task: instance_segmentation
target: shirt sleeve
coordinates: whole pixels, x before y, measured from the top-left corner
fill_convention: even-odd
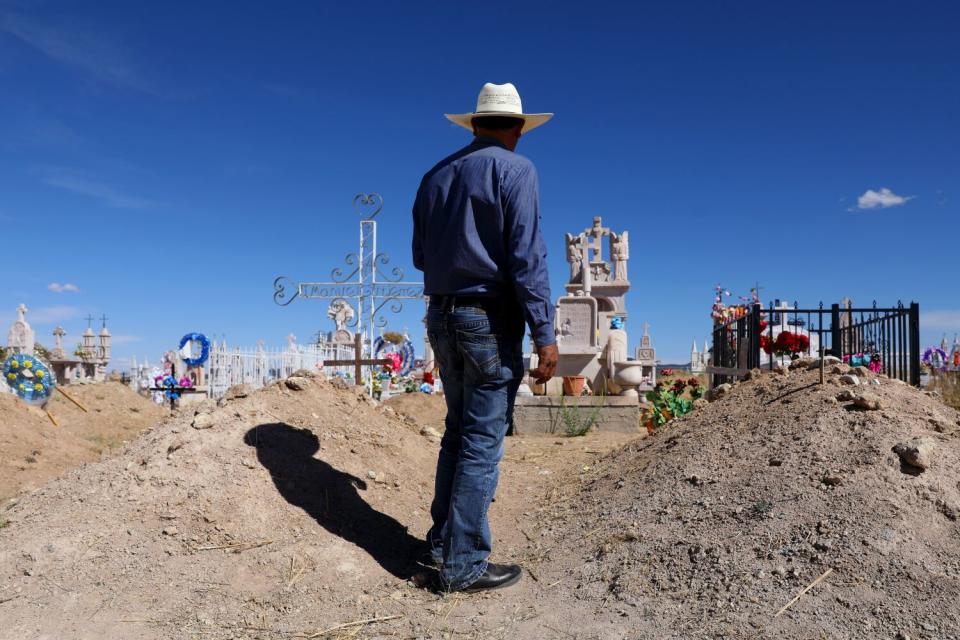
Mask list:
[[[413,217],[412,254],[414,267],[420,271],[424,271],[424,258],[423,251],[422,236],[420,231],[422,214],[421,207],[423,185],[421,184],[416,196],[412,211]]]
[[[508,271],[534,341],[537,347],[549,346],[556,342],[554,330],[554,307],[551,297],[546,258],[546,250],[539,228],[539,186],[537,173],[532,164],[527,164],[509,173],[502,189]]]

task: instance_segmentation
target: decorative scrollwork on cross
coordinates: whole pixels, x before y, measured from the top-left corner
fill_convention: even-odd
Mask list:
[[[357,254],[350,252],[345,257],[345,263],[349,266],[357,265],[350,274],[344,275],[344,271],[341,267],[337,267],[331,270],[331,280],[337,283],[341,283],[346,282],[358,274],[360,267],[360,259]]]
[[[297,298],[299,294],[299,287],[291,278],[284,276],[280,276],[275,279],[274,284],[274,290],[273,299],[275,303],[281,306],[287,306]],[[287,288],[295,290],[291,297]],[[285,299],[289,296],[288,300]]]
[[[362,220],[372,221],[383,208],[383,199],[381,195],[377,193],[372,193],[368,194],[360,193],[355,196],[353,200],[353,207],[356,213],[360,215]]]
[[[385,274],[378,266],[376,266],[376,271],[386,282],[400,282],[403,278],[404,272],[400,267],[396,266],[392,267],[390,271],[390,275]],[[379,253],[376,257],[374,261],[376,265],[379,265],[387,266],[390,260],[388,254],[384,253]]]

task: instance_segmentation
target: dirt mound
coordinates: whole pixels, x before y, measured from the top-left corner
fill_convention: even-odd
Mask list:
[[[392,396],[385,401],[385,405],[390,407],[403,417],[409,417],[420,427],[429,426],[440,432],[444,431],[444,422],[446,414],[446,405],[444,396],[440,395],[419,393],[405,393]]]
[[[543,556],[532,517],[546,486],[567,468],[588,469],[599,456],[630,441],[625,434],[594,434],[579,438],[510,438],[502,466],[502,479],[490,515],[497,560],[524,562],[528,576],[511,590],[478,596],[441,596],[417,586],[419,539],[427,529],[437,445],[434,438],[423,436],[392,409],[315,378],[298,376],[257,392],[240,390],[219,407],[211,403],[162,421],[108,459],[72,471],[0,513],[0,639],[53,637],[140,638],[424,638],[573,637],[559,631],[591,618],[593,602],[574,607],[557,599],[556,585],[538,579],[535,561]]]
[[[236,399],[166,419],[107,459],[72,471],[0,513],[0,638],[70,637],[129,638],[569,638],[586,639],[742,637],[747,638],[960,638],[960,524],[960,423],[956,412],[917,390],[865,373],[855,386],[832,374],[826,386],[816,384],[817,372],[765,375],[727,390],[720,398],[653,435],[627,443],[599,433],[580,438],[510,438],[491,518],[495,561],[521,561],[528,577],[509,590],[478,596],[438,596],[413,585],[414,559],[427,526],[437,445],[390,408],[316,378],[298,377]],[[775,613],[828,569],[827,577],[777,618]]]
[[[354,391],[337,391],[321,379],[293,378],[218,407],[209,401],[194,411],[167,419],[107,460],[72,471],[0,513],[8,524],[0,532],[0,638],[69,637],[140,638],[196,637],[199,627],[210,637],[236,637],[260,626],[307,628],[352,615],[360,589],[391,576],[403,580],[419,543],[400,523],[415,524],[418,538],[426,530],[436,452],[433,445]]]
[[[112,381],[100,384],[70,386],[67,391],[90,411],[86,414],[58,393],[54,394],[47,407],[61,426],[55,426],[39,408],[28,405],[10,394],[0,393],[0,502],[22,490],[34,489],[50,479],[83,463],[92,461],[129,440],[166,414],[166,409],[137,394],[127,386]]]
[[[555,549],[541,569],[567,597],[599,605],[594,627],[598,637],[618,637],[616,629],[643,630],[650,638],[737,637],[764,638],[960,638],[960,482],[960,424],[957,413],[917,389],[863,371],[857,380],[840,377],[846,368],[840,365],[821,387],[817,370],[763,375],[721,392],[722,398],[601,460],[591,471],[563,480],[542,513],[544,538],[536,546]],[[780,616],[775,616],[798,592],[831,569],[832,573]]]

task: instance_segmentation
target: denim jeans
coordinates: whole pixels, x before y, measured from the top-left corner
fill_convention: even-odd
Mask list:
[[[426,537],[435,561],[442,560],[441,578],[449,590],[466,588],[485,572],[492,542],[487,513],[498,483],[498,464],[504,452],[504,441],[522,374],[523,321],[519,310],[506,303],[476,306],[451,307],[429,306],[427,318],[427,332],[439,366],[448,412],[437,465],[434,499],[431,508],[433,524]]]

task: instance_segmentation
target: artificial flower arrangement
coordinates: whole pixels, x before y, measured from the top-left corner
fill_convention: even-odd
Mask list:
[[[662,426],[674,418],[680,417],[693,410],[693,402],[704,395],[705,389],[699,379],[694,376],[686,380],[677,378],[668,390],[663,382],[658,382],[654,390],[647,393],[646,398],[652,406],[651,414],[645,425],[649,433]],[[690,399],[682,397],[683,392],[689,388],[690,394]]]
[[[155,387],[158,390],[163,390],[164,396],[168,399],[175,400],[180,398],[182,390],[193,387],[193,382],[189,377],[183,376],[179,381],[172,375],[167,374],[165,375],[161,374],[154,377]]]
[[[55,377],[41,360],[25,354],[14,354],[9,356],[3,364],[3,371],[7,383],[11,390],[21,398],[29,402],[41,403],[46,401],[51,395],[56,384]]]
[[[922,363],[931,369],[938,370],[945,370],[948,360],[946,352],[937,346],[927,347],[922,356]]]
[[[842,359],[844,363],[846,363],[853,367],[860,366],[868,367],[873,373],[881,373],[883,366],[879,354],[861,353],[844,355]]]
[[[761,303],[756,287],[750,289],[750,296],[739,296],[740,303],[728,306],[723,303],[723,297],[731,297],[731,292],[718,284],[715,288],[714,300],[711,311],[711,316],[715,324],[724,324],[747,315],[751,307]]]
[[[810,345],[810,341],[809,337],[803,334],[786,331],[782,331],[775,338],[771,338],[769,335],[761,333],[760,340],[760,345],[762,350],[769,355],[775,355],[779,357],[790,356],[790,357],[808,350]],[[761,327],[767,323],[762,322]]]

